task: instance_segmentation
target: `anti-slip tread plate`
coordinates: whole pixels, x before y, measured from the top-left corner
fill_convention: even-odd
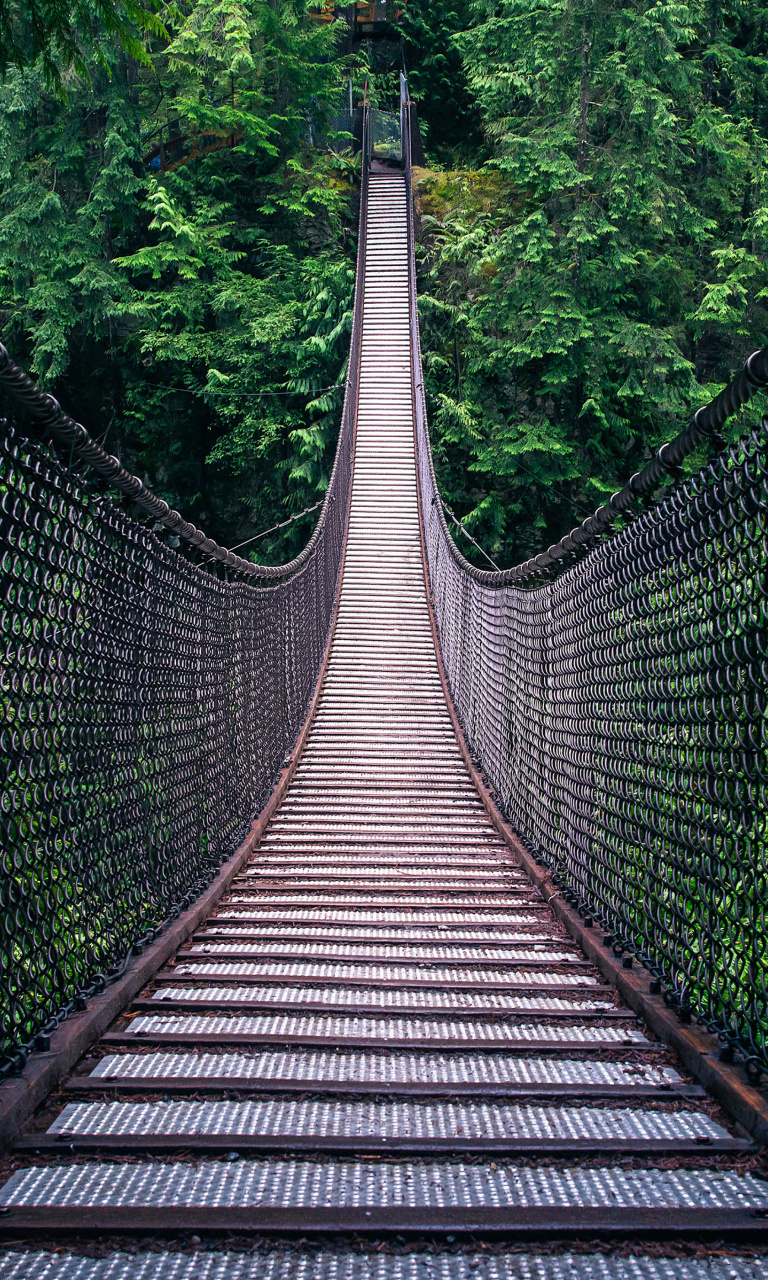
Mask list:
[[[279,902],[288,906],[303,905],[305,914],[309,900],[315,908],[334,907],[337,915],[340,911],[346,915],[349,908],[357,907],[370,910],[379,906],[383,909],[391,908],[403,918],[409,908],[422,908],[425,896],[423,890],[417,891],[397,886],[397,897],[390,902],[379,904],[373,890],[365,896],[361,893],[356,896],[353,891],[333,893],[326,891],[321,894],[311,896],[306,891],[298,892],[292,883],[272,889],[254,883],[249,889],[248,898],[244,897],[241,889],[239,898],[236,890],[228,902],[244,901],[261,903],[265,906],[271,906]],[[495,908],[500,921],[508,921],[510,916],[517,908],[530,909],[531,889],[526,897],[515,900],[504,899],[505,914],[499,910],[499,894],[487,895],[479,891],[473,892],[467,901],[457,903],[456,898],[464,891],[458,888],[454,894],[439,891],[429,893],[429,904],[436,904],[448,911],[452,909],[458,913],[473,910],[480,911],[483,907]],[[484,911],[481,918],[487,919]]]
[[[177,976],[213,977],[223,979],[252,977],[273,978],[277,980],[332,981],[356,980],[373,984],[384,981],[452,983],[502,983],[511,986],[541,987],[586,986],[598,985],[598,979],[588,974],[528,970],[447,967],[433,964],[399,966],[373,963],[357,964],[332,961],[277,961],[260,962],[194,961],[178,963],[174,971]]]
[[[319,941],[343,954],[354,948],[356,954],[368,949],[387,959],[391,953],[407,957],[428,956],[463,959],[479,952],[487,959],[502,958],[510,954],[523,956],[538,953],[553,956],[556,947],[562,955],[568,944],[555,935],[542,932],[540,919],[514,928],[476,929],[471,927],[451,928],[434,926],[347,924],[316,924],[309,921],[288,921],[278,924],[242,913],[223,913],[208,919],[195,934],[197,941],[191,949],[224,945],[242,949],[244,942],[267,942],[270,953],[283,947],[317,946]],[[575,946],[567,954],[584,958]],[[446,940],[449,933],[452,938],[449,946]]]
[[[705,1138],[726,1142],[730,1135],[703,1112],[688,1111],[668,1112],[626,1108],[518,1105],[501,1102],[434,1101],[417,1103],[407,1101],[285,1100],[267,1098],[243,1101],[81,1102],[67,1104],[48,1132],[67,1136],[180,1135],[217,1135],[261,1137],[426,1139],[529,1140],[580,1142],[685,1142]]]
[[[322,1004],[331,1012],[335,1006],[386,1009],[455,1009],[468,1008],[492,1012],[522,1012],[537,1011],[582,1014],[606,1012],[615,1008],[612,1000],[571,1000],[548,996],[516,996],[494,991],[471,991],[412,988],[404,989],[353,987],[287,987],[275,986],[253,987],[212,987],[162,987],[154,995],[153,1000],[173,1002],[178,1005],[193,1002],[211,1005],[222,1005],[234,1003],[259,1005],[280,1004]]]
[[[262,883],[275,890],[284,884],[290,889],[298,888],[313,889],[320,885],[327,891],[350,889],[361,891],[367,890],[372,893],[413,892],[417,887],[428,892],[436,882],[436,876],[430,871],[420,875],[416,872],[403,872],[401,879],[393,878],[389,872],[378,877],[362,872],[355,875],[337,874],[330,872],[317,873],[314,877],[306,872],[258,872],[248,871],[240,877],[257,889]],[[448,883],[455,894],[471,892],[479,885],[487,892],[504,893],[508,891],[501,878],[491,881],[490,877],[474,877],[470,874],[446,872],[442,879]]]
[[[528,1167],[495,1161],[495,1165],[413,1160],[365,1162],[263,1159],[226,1164],[220,1161],[203,1161],[197,1164],[106,1164],[90,1162],[64,1167],[35,1167],[16,1171],[0,1192],[0,1206],[43,1205],[70,1207],[79,1205],[302,1206],[324,1207],[347,1206],[520,1206],[605,1207],[768,1208],[768,1183],[726,1170],[686,1170]]]
[[[265,944],[223,941],[197,942],[179,956],[179,960],[211,954],[225,956],[234,953],[241,955],[244,951],[267,951],[270,956],[284,952],[294,956],[304,954],[310,956],[317,951],[343,959],[347,956],[362,957],[384,963],[389,960],[405,964],[409,961],[431,961],[488,963],[494,960],[515,963],[546,960],[553,964],[584,959],[577,949],[554,949],[551,942],[534,943],[527,948],[511,947],[508,951],[481,945],[474,947],[432,946],[423,945],[412,947],[392,943],[383,945],[344,943],[332,940],[284,942],[285,931],[281,930],[277,936],[282,940]],[[478,970],[472,970],[473,976],[477,976]]]
[[[452,1085],[603,1085],[631,1087],[638,1084],[676,1084],[681,1078],[674,1069],[651,1064],[549,1059],[508,1058],[500,1054],[441,1054],[306,1051],[300,1052],[265,1052],[251,1056],[227,1053],[213,1054],[166,1053],[109,1055],[101,1060],[88,1077],[96,1081],[118,1078],[150,1081],[154,1078],[190,1080],[213,1078],[251,1079],[264,1081],[301,1080],[313,1085],[333,1082],[353,1085],[362,1083]]]
[[[344,1016],[328,1014],[242,1016],[140,1015],[130,1020],[123,1035],[156,1034],[168,1035],[271,1036],[321,1037],[341,1042],[345,1039],[418,1042],[422,1040],[491,1045],[509,1043],[630,1044],[640,1046],[649,1044],[645,1035],[635,1027],[585,1025],[577,1023],[522,1023],[475,1020]]]
[[[481,888],[499,883],[506,889],[511,883],[522,889],[527,884],[519,871],[498,861],[493,865],[478,863],[466,855],[480,843],[476,838],[466,841],[466,853],[463,849],[455,860],[443,853],[444,843],[422,833],[413,832],[389,840],[376,836],[381,846],[363,836],[344,838],[344,842],[334,843],[333,837],[309,837],[293,836],[285,842],[285,857],[272,856],[272,848],[264,851],[269,854],[247,869],[247,875],[303,875],[310,877],[355,875],[358,871],[367,878],[397,878],[408,868],[413,875],[437,881],[454,872],[462,879],[475,881]]]
[[[486,926],[494,925],[500,928],[515,929],[524,924],[540,927],[542,916],[539,912],[530,912],[530,902],[519,908],[486,911],[480,910],[454,910],[436,911],[416,906],[391,909],[357,909],[344,911],[316,905],[316,900],[308,901],[302,897],[303,907],[291,905],[279,909],[280,918],[286,922],[310,920],[314,923],[337,923],[356,929],[358,922],[369,927],[386,927],[391,925],[413,929],[416,925],[434,929],[453,929],[477,926],[479,922]],[[208,923],[214,928],[220,920],[237,921],[259,921],[265,916],[274,914],[273,905],[268,901],[263,902],[249,897],[247,901],[254,905],[236,911],[232,909],[234,899],[228,899],[216,917],[211,917]]]
[[[516,1253],[501,1255],[455,1255],[414,1252],[408,1255],[354,1252],[310,1254],[283,1250],[268,1255],[218,1252],[188,1253],[141,1252],[137,1254],[115,1253],[103,1258],[83,1257],[70,1254],[13,1252],[0,1257],[0,1280],[765,1280],[766,1257],[699,1258],[642,1256],[623,1257],[615,1254],[536,1255]]]

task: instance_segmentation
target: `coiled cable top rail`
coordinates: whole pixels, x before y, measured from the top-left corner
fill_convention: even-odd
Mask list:
[[[302,569],[312,555],[322,535],[330,504],[334,502],[339,455],[345,443],[345,428],[348,424],[349,408],[346,404],[333,468],[318,520],[307,544],[295,558],[282,565],[272,566],[257,564],[238,555],[209,537],[153,492],[136,476],[123,467],[118,458],[106,452],[81,424],[67,414],[53,396],[42,391],[22,368],[13,361],[4,345],[0,342],[0,385],[26,407],[36,425],[47,431],[60,443],[70,447],[74,455],[87,464],[106,482],[166,528],[207,557],[246,579],[284,580]],[[349,377],[345,382],[345,399],[349,399]]]
[[[650,462],[633,476],[600,507],[559,541],[537,555],[513,567],[497,570],[480,569],[466,558],[455,543],[446,519],[430,449],[427,461],[432,478],[437,515],[452,551],[462,570],[483,585],[497,587],[513,584],[522,585],[540,581],[547,570],[571,561],[578,553],[586,550],[622,515],[640,500],[653,494],[665,478],[679,479],[681,464],[704,442],[723,445],[718,433],[725,422],[736,413],[759,391],[768,387],[768,350],[768,345],[752,353],[732,381],[710,402],[697,410],[683,431],[660,447]],[[411,281],[411,310],[412,346],[418,357],[414,362],[414,410],[420,427],[428,437],[425,389],[422,381],[415,275]],[[411,255],[415,249],[412,209],[410,100],[404,103],[404,163],[409,193]]]
[[[450,696],[469,749],[501,813],[568,902],[604,930],[604,940],[629,968],[636,959],[651,973],[655,990],[685,1023],[695,1018],[720,1037],[729,1061],[737,1055],[752,1082],[768,1069],[768,891],[765,844],[768,803],[768,575],[768,416],[729,446],[715,436],[723,422],[768,381],[768,350],[754,352],[734,381],[609,502],[558,544],[524,564],[499,572],[482,571],[468,562],[452,540],[435,476],[426,417],[416,304],[413,223],[409,206],[412,371],[421,518],[431,601]],[[596,538],[637,499],[653,492],[665,474],[678,482],[607,537]],[[675,469],[708,436],[718,448],[700,470],[685,478]]]
[[[661,446],[652,460],[604,504],[560,540],[536,556],[507,569],[485,570],[473,565],[461,552],[454,540],[445,517],[431,451],[428,460],[433,479],[438,515],[455,556],[462,569],[483,585],[499,587],[511,584],[521,585],[539,581],[547,570],[571,560],[577,553],[588,549],[602,533],[606,532],[619,516],[627,512],[633,504],[653,493],[665,478],[679,479],[681,463],[707,440],[716,445],[722,442],[719,437],[720,428],[759,391],[768,387],[768,346],[750,354],[740,371],[723,391],[708,404],[696,411],[686,428],[673,439]],[[416,384],[415,411],[426,423],[426,407],[423,383]]]

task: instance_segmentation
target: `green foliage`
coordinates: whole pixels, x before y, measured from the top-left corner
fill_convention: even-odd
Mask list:
[[[493,0],[410,0],[400,21],[404,52],[433,170],[419,174],[421,313],[436,458],[447,499],[497,561],[514,563],[554,541],[622,483],[722,385],[747,353],[768,339],[768,107],[765,0]],[[328,481],[343,390],[353,281],[356,162],[307,145],[325,131],[351,73],[355,96],[389,107],[396,99],[401,51],[393,41],[364,42],[351,57],[338,55],[340,25],[315,23],[306,0],[193,0],[154,11],[165,35],[135,8],[110,6],[108,18],[96,7],[66,9],[78,52],[63,44],[63,10],[37,8],[47,40],[11,47],[21,8],[4,22],[7,77],[0,90],[0,310],[13,349],[86,425],[171,502],[225,543],[240,543],[316,501]],[[255,545],[260,558],[283,560],[306,541],[312,516]]]
[[[768,95],[764,50],[768,9],[762,4],[593,0],[474,0],[472,23],[457,37],[471,90],[482,111],[500,188],[479,200],[476,176],[454,174],[442,194],[436,177],[423,181],[424,241],[422,310],[441,476],[447,495],[488,550],[507,564],[529,555],[554,541],[629,477],[661,442],[681,430],[691,410],[715,394],[743,357],[768,339],[768,188]]]
[[[470,6],[469,0],[409,0],[402,11],[398,26],[403,38],[403,52],[408,71],[410,93],[417,105],[424,143],[431,158],[447,167],[474,159],[485,151],[480,111],[467,83],[467,73],[454,37],[468,26]]]
[[[141,40],[142,31],[165,35],[165,28],[157,13],[158,5],[154,0],[69,0],[0,0],[0,76],[5,77],[10,67],[22,68],[39,61],[47,83],[60,97],[64,97],[65,71],[72,67],[76,74],[90,80],[89,56],[95,57],[102,67],[108,67],[108,50],[118,41],[126,54],[143,63],[149,62]]]
[[[0,157],[0,303],[12,348],[88,427],[167,499],[225,543],[237,543],[318,499],[328,481],[339,417],[339,393],[324,390],[344,380],[354,267],[356,167],[349,158],[312,151],[305,143],[309,116],[320,126],[338,101],[344,64],[336,55],[336,30],[312,21],[305,0],[193,0],[168,18],[169,42],[148,42],[146,67],[115,49],[106,68],[90,58],[91,83],[73,83],[66,108],[48,90],[42,66],[11,72],[0,94],[3,142]],[[273,542],[258,542],[258,557],[284,559],[312,527],[306,520]]]

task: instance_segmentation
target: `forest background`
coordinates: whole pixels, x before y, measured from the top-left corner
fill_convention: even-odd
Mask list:
[[[768,5],[758,0],[407,0],[396,39],[349,47],[343,23],[319,23],[308,0],[185,0],[153,7],[151,0],[0,0],[0,320],[8,347],[112,453],[210,535],[231,547],[319,501],[329,477],[341,407],[351,323],[359,160],[326,144],[347,93],[394,105],[403,55],[421,122],[428,164],[418,174],[420,307],[433,440],[443,495],[498,564],[514,564],[558,539],[647,460],[768,336]],[[272,563],[290,558],[309,536],[313,513],[251,545],[251,556]],[[157,157],[180,153],[165,170]]]

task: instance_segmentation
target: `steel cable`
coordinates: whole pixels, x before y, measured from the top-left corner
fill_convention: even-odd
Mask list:
[[[739,1052],[753,1075],[768,1068],[768,754],[765,737],[768,686],[768,418],[683,482],[677,469],[686,456],[768,381],[768,349],[753,354],[733,382],[609,502],[554,548],[511,570],[492,572],[476,568],[459,552],[448,529],[433,469],[421,372],[411,211],[411,313],[417,455],[421,506],[431,597],[453,702],[471,750],[502,810],[534,857],[550,868],[566,899],[602,925],[617,954],[640,959],[665,986],[665,997],[684,1020],[697,1017],[723,1038],[726,1053]],[[660,503],[638,514],[624,529],[605,536],[616,514],[629,513],[637,498],[654,492],[666,474],[677,480]]]
[[[0,683],[2,687],[2,795],[0,799],[0,1072],[20,1071],[32,1046],[41,1047],[60,1020],[124,970],[128,958],[197,897],[245,836],[255,813],[262,809],[307,714],[326,645],[343,554],[352,476],[363,292],[357,289],[346,393],[333,472],[317,525],[304,551],[286,566],[255,566],[207,538],[127,472],[0,350],[0,384],[27,408],[37,431],[5,421],[0,428],[0,560],[3,607],[0,617]],[[151,528],[76,472],[89,470],[158,523]],[[158,536],[164,528],[198,551],[205,563],[194,563]],[[359,236],[358,279],[365,249]],[[365,180],[360,215],[365,217]]]

